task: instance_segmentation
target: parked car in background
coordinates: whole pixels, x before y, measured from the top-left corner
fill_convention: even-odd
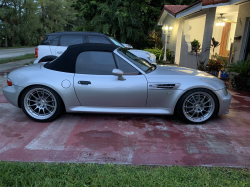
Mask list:
[[[210,119],[213,115],[228,114],[231,96],[227,91],[226,87],[223,81],[209,74],[197,70],[178,67],[153,65],[140,59],[124,48],[109,44],[89,44],[70,45],[63,54],[53,61],[20,68],[11,72],[8,76],[7,85],[3,89],[4,95],[9,102],[15,106],[22,108],[25,114],[30,118],[39,122],[46,122],[54,120],[64,111],[72,113],[76,112],[103,113],[147,114],[170,115],[176,113],[180,118],[188,123],[203,123]]]
[[[133,46],[129,44],[122,43],[123,46],[129,49],[133,49]]]
[[[55,33],[47,34],[43,41],[41,43],[35,50],[35,55],[37,59],[33,62],[35,63],[52,61],[53,60],[64,53],[64,52],[68,47],[68,46],[77,44],[86,43],[94,43],[113,44],[123,48],[125,48],[125,46],[121,43],[115,39],[113,38],[100,33],[92,32],[57,32]],[[156,59],[155,55],[146,51],[141,50],[127,49],[133,54],[145,61],[152,64],[156,64]]]

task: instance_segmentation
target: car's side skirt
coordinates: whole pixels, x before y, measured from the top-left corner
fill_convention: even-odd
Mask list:
[[[167,115],[171,115],[174,113],[174,109],[172,108],[162,108],[142,107],[135,108],[135,107],[95,107],[77,106],[73,106],[75,107],[71,107],[67,108],[67,112],[72,113],[76,113],[80,112],[87,113],[107,113],[126,114],[146,114]]]

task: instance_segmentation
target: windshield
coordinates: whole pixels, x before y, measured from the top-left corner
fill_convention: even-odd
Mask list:
[[[108,37],[113,41],[111,42],[116,43],[114,44],[120,47],[125,48],[125,46],[123,46],[120,42],[115,39],[111,37]]]
[[[129,52],[126,48],[120,48],[119,47],[118,52],[126,58],[128,59],[138,67],[145,72],[151,71],[155,70],[156,67],[145,61],[137,57],[133,54]]]

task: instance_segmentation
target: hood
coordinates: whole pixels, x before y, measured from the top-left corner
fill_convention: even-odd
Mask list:
[[[152,72],[147,75],[177,75],[194,76],[209,77],[213,77],[213,76],[205,72],[189,68],[180,67],[172,66],[162,65],[158,65],[156,69]]]
[[[156,70],[152,72],[145,75],[149,83],[157,83],[176,84],[180,84],[180,86],[178,89],[182,90],[186,90],[194,88],[206,88],[212,90],[216,90],[223,89],[225,86],[224,82],[216,77],[209,74],[208,73],[193,69],[181,67],[172,66],[168,66],[164,65],[166,66],[157,66]]]

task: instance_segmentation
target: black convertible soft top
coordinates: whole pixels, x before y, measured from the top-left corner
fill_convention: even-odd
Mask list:
[[[83,43],[85,44],[81,44],[73,45],[69,46],[65,52],[59,57],[50,63],[46,63],[44,66],[45,68],[57,71],[65,72],[70,73],[75,73],[75,70],[76,60],[78,56],[81,52],[88,51],[103,51],[112,52],[119,47],[115,45],[107,44],[87,43]]]

